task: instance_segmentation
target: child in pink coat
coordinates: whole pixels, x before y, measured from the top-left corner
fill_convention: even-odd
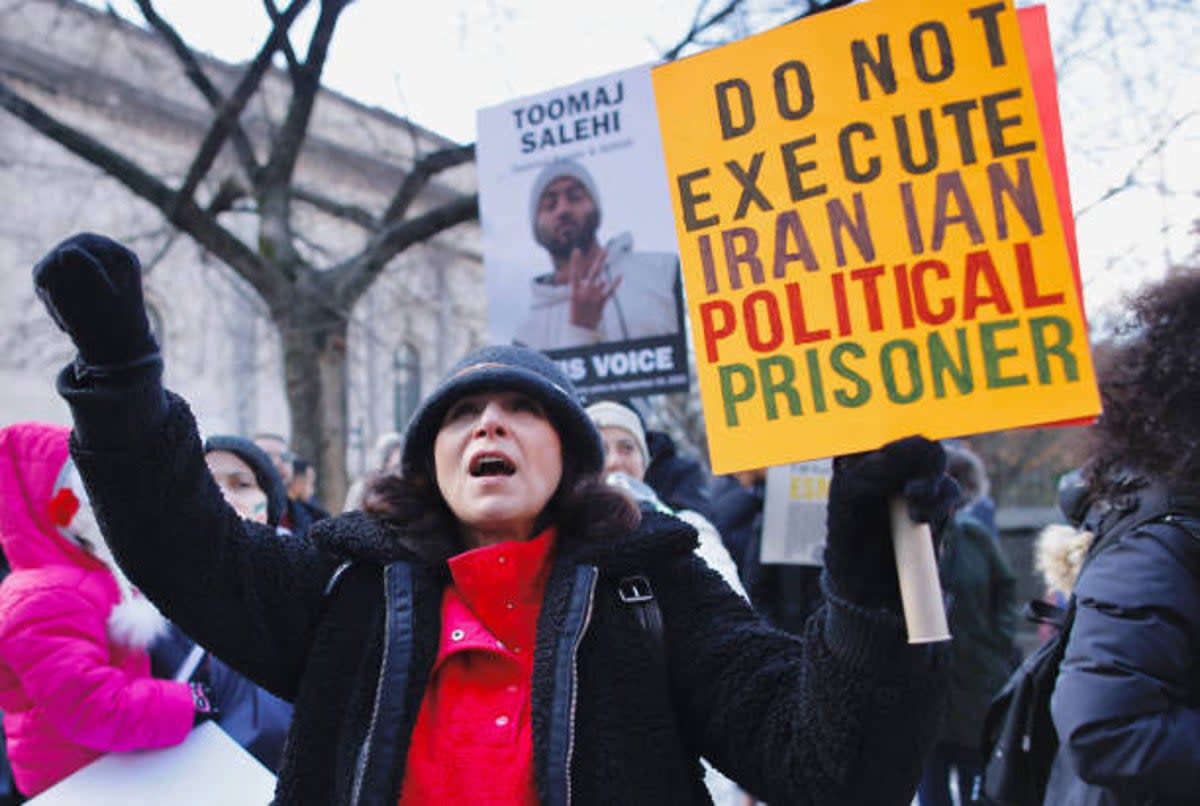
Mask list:
[[[207,703],[189,684],[151,678],[145,646],[166,627],[163,617],[131,588],[107,550],[68,452],[69,429],[41,423],[21,423],[0,429],[0,542],[13,572],[0,583],[0,702],[10,761],[18,788],[27,796],[34,796],[105,753],[171,746],[183,741]]]

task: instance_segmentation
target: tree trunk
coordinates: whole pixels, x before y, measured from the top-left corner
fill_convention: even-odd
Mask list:
[[[346,387],[347,323],[330,305],[331,295],[324,296],[312,285],[321,285],[318,273],[308,270],[309,279],[318,283],[299,282],[286,308],[275,319],[281,336],[286,387],[290,413],[291,446],[295,452],[312,462],[317,470],[317,499],[332,512],[340,511],[348,486],[346,465],[347,403]]]

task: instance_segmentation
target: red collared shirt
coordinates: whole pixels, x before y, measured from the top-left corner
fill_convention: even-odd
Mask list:
[[[535,631],[555,539],[554,527],[527,541],[511,541],[468,551],[449,560],[452,583],[444,590],[439,651],[411,738],[400,804],[493,804],[497,806],[536,806],[530,702]]]

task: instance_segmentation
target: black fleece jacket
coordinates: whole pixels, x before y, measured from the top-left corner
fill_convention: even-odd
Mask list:
[[[832,596],[798,637],[774,630],[693,554],[695,532],[670,516],[646,515],[637,531],[596,542],[561,533],[538,626],[532,699],[535,770],[540,800],[546,804],[708,804],[699,761],[701,754],[751,793],[774,804],[908,804],[938,720],[945,675],[944,655],[932,648],[906,645],[900,618],[887,610],[866,610]],[[101,523],[119,561],[134,582],[188,633],[247,676],[295,703],[295,716],[277,782],[278,804],[395,804],[401,790],[408,743],[438,645],[441,592],[449,577],[444,560],[459,550],[452,535],[440,546],[411,546],[397,530],[356,512],[316,523],[308,540],[274,536],[235,516],[207,475],[193,418],[181,399],[163,395],[157,366],[122,377],[77,377],[68,367],[59,382],[77,420],[72,449]],[[663,614],[664,671],[652,638],[616,592],[618,580],[635,571],[649,578]]]

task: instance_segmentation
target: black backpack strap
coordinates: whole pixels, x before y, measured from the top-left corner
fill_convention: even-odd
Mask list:
[[[207,669],[208,651],[193,641],[190,649],[178,666],[171,679],[175,681],[185,682],[190,681],[207,682]]]
[[[1027,602],[1022,610],[1022,614],[1026,620],[1040,625],[1045,624],[1061,629],[1066,620],[1067,607],[1053,604],[1043,599],[1034,599]]]
[[[656,656],[660,661],[665,659],[663,648],[663,636],[664,628],[661,610],[648,577],[643,574],[631,574],[619,579],[616,588],[617,595],[621,603],[632,610],[639,625],[651,638]]]

